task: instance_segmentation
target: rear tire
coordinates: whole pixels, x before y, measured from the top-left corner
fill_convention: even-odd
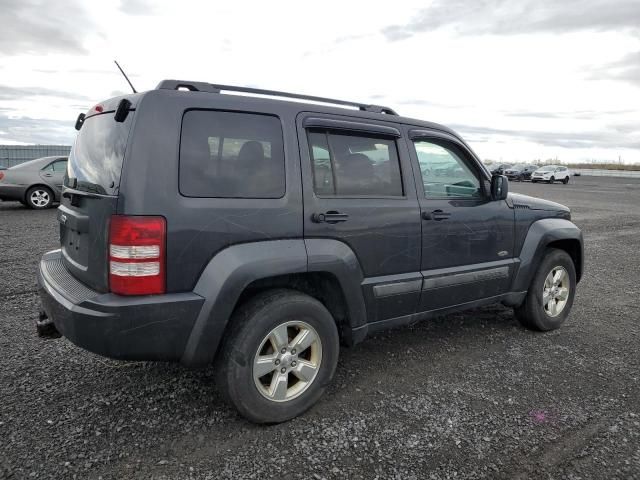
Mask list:
[[[27,192],[25,198],[26,204],[29,208],[34,209],[44,209],[51,208],[53,204],[54,198],[53,192],[47,187],[37,186],[35,187],[31,187]]]
[[[316,403],[334,376],[339,354],[339,336],[335,321],[325,306],[316,299],[293,290],[278,289],[260,293],[238,308],[233,315],[222,347],[216,362],[218,384],[230,403],[247,419],[256,423],[280,423],[291,419],[303,413]]]
[[[533,278],[523,304],[515,309],[516,316],[522,325],[532,330],[545,331],[557,329],[563,324],[570,312],[574,299],[576,284],[576,276],[575,267],[572,259],[566,251],[557,249],[549,249],[540,264]]]
[[[569,176],[565,177],[565,179],[563,179],[562,183],[566,185],[567,184],[569,183],[569,177],[567,177]]]

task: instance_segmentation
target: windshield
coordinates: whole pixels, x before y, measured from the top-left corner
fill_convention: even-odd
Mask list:
[[[516,170],[520,170],[524,169],[524,165],[521,164],[517,164],[513,166],[509,169]]]
[[[546,166],[538,169],[540,171],[554,171],[556,167],[554,166]]]
[[[120,176],[129,132],[133,116],[130,112],[124,123],[115,122],[113,111],[99,115],[95,115],[87,118],[78,135],[69,157],[67,175],[65,179],[65,185],[80,190],[116,196],[120,181]]]

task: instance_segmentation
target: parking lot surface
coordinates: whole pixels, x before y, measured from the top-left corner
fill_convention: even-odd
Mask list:
[[[510,309],[496,305],[440,318],[375,336],[352,349],[343,349],[334,381],[315,409],[288,423],[269,427],[251,425],[224,403],[214,384],[212,369],[188,370],[178,365],[146,362],[128,363],[104,359],[79,349],[65,339],[43,340],[36,336],[34,325],[39,307],[34,275],[41,253],[57,247],[56,211],[30,211],[16,203],[0,203],[0,478],[84,479],[139,478],[170,479],[265,478],[359,478],[438,479],[443,478],[566,479],[640,478],[640,181],[635,179],[584,177],[572,178],[570,185],[510,183],[511,190],[564,203],[573,209],[573,219],[585,235],[585,271],[569,320],[560,330],[543,334],[521,329]]]

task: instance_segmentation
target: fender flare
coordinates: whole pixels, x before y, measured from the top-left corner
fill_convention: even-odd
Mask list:
[[[194,288],[193,292],[203,297],[205,301],[194,324],[180,362],[189,366],[205,366],[213,361],[227,324],[238,300],[244,289],[252,282],[261,278],[285,274],[307,272],[307,257],[303,239],[295,240],[278,240],[254,242],[230,246],[217,253],[208,263]]]
[[[575,266],[579,276],[583,269],[583,238],[582,233],[578,227],[569,220],[557,218],[547,218],[533,222],[530,226],[522,246],[520,254],[520,263],[517,271],[514,276],[512,292],[520,292],[528,290],[531,281],[543,257],[545,250],[550,243],[561,240],[569,240],[576,241],[579,245],[579,260],[580,264]]]
[[[335,276],[339,283],[345,299],[351,327],[366,323],[366,313],[363,295],[360,286],[362,282],[362,272],[358,261],[352,250],[344,243],[328,239],[293,239],[254,242],[230,246],[217,253],[209,262],[200,277],[193,291],[205,299],[189,336],[180,363],[195,367],[208,365],[213,361],[227,325],[239,298],[247,286],[257,280],[281,275],[312,272],[330,273]]]
[[[343,293],[347,309],[348,319],[350,329],[354,329],[367,323],[367,312],[362,287],[364,276],[358,258],[350,247],[343,242],[334,239],[318,238],[304,239],[307,250],[308,258],[308,272],[323,272],[332,274],[337,280]],[[347,343],[351,343],[352,339],[347,337]]]

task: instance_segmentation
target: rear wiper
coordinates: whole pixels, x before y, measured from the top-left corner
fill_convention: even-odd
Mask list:
[[[105,195],[106,193],[105,189],[100,185],[91,182],[83,181],[78,181],[78,179],[74,177],[71,177],[63,184],[67,187],[79,191],[90,193],[94,193],[102,195]]]

